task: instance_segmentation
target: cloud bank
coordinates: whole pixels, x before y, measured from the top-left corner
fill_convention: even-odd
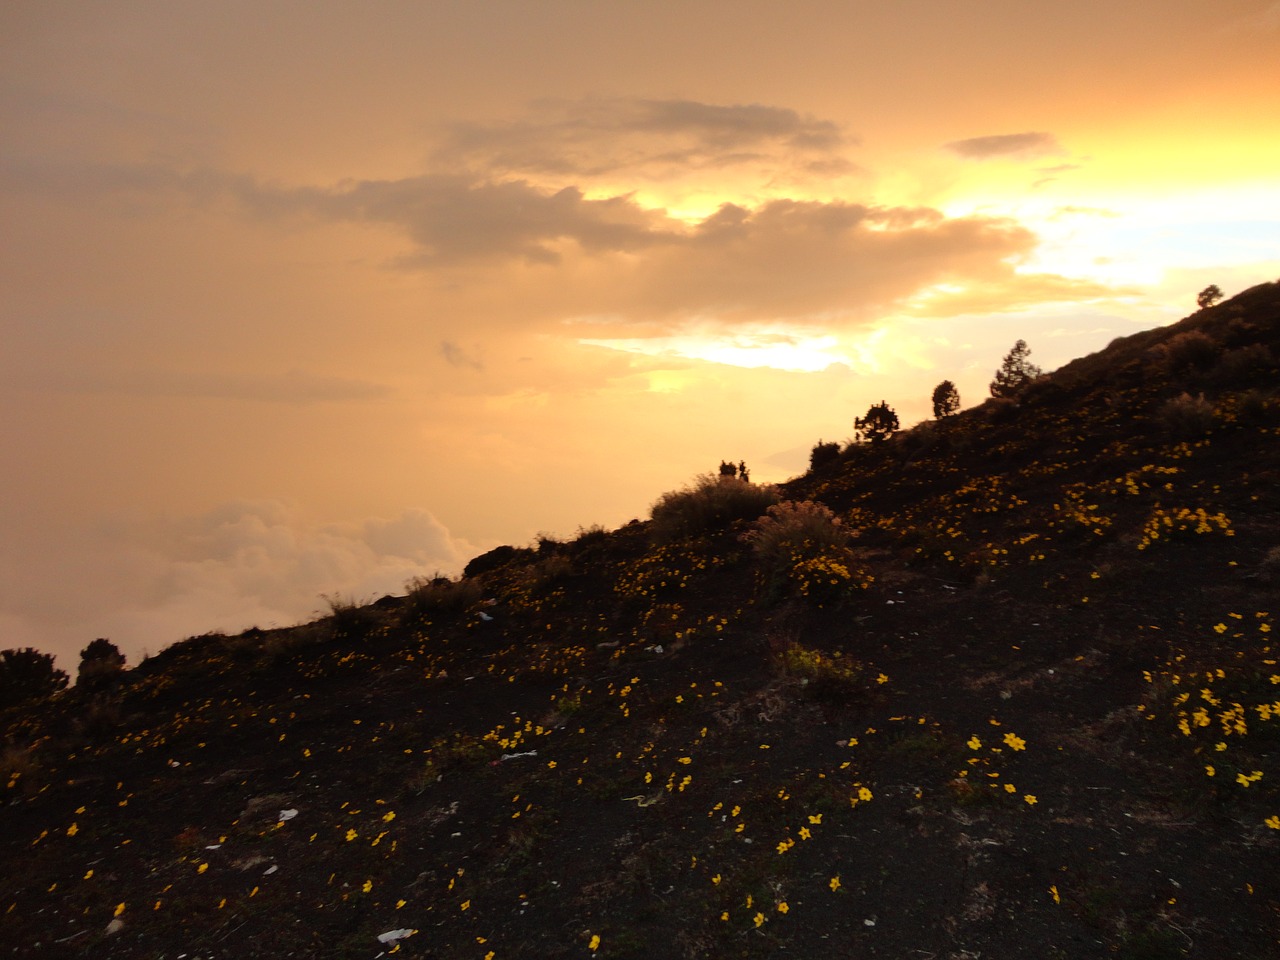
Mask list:
[[[217,630],[235,632],[251,626],[292,625],[326,610],[322,594],[367,601],[388,593],[401,593],[409,578],[441,572],[453,575],[480,549],[453,536],[429,511],[409,508],[394,518],[370,518],[346,524],[312,525],[284,502],[240,500],[224,504],[200,515],[171,520],[154,518],[37,543],[11,544],[0,560],[7,589],[0,603],[0,624],[6,625],[6,646],[32,644],[59,655],[61,667],[74,673],[79,650],[97,636],[107,636],[136,663],[144,650],[153,653],[187,636]]]

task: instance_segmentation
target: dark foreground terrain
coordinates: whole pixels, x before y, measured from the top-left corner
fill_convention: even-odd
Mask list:
[[[366,607],[335,601],[332,616],[297,628],[188,639],[131,669],[7,712],[0,799],[0,956],[127,958],[591,958],[1273,958],[1280,955],[1280,513],[1280,285],[1263,285],[1173,326],[1129,337],[1034,382],[1019,395],[838,454],[774,493],[730,478],[672,494],[651,521],[479,557],[460,581],[436,581]],[[771,499],[826,504],[774,511],[774,525],[753,522]]]

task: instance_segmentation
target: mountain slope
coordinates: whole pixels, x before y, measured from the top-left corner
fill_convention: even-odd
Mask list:
[[[792,511],[814,534],[773,545],[744,540],[769,493],[734,481],[687,490],[653,521],[478,558],[462,582],[438,582],[298,628],[188,639],[96,691],[74,690],[6,715],[0,938],[18,956],[570,957],[1273,957],[1280,948],[1280,676],[1272,627],[1280,613],[1280,526],[1275,493],[1280,475],[1280,285],[1265,284],[1173,326],[1123,339],[1034,383],[1014,402],[995,401],[878,444],[855,447],[776,492],[785,501],[823,503],[843,521],[836,529],[817,506]]]

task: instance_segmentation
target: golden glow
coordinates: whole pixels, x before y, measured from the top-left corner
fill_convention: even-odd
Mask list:
[[[788,333],[778,329],[745,333],[691,333],[667,337],[581,340],[580,343],[649,356],[668,356],[710,362],[751,369],[765,367],[788,371],[817,372],[835,364],[848,362],[848,356],[837,348],[840,340],[832,334]]]

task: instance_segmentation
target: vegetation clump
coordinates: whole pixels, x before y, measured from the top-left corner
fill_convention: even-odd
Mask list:
[[[81,651],[81,657],[77,677],[77,686],[87,690],[98,689],[109,686],[124,672],[126,658],[115,644],[104,638],[97,638]]]
[[[66,687],[69,679],[68,675],[55,667],[53,656],[28,648],[0,650],[0,709],[16,705],[26,701],[45,697]]]
[[[667,542],[681,538],[698,536],[723,528],[736,521],[756,519],[780,498],[773,485],[758,485],[734,476],[705,474],[697,478],[692,486],[663,494],[651,507],[651,533],[658,542]]]

